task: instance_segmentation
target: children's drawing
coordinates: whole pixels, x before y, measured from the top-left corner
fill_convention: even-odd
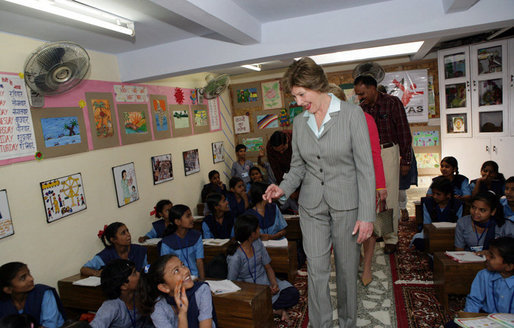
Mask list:
[[[250,128],[249,117],[245,115],[240,115],[242,116],[235,116],[233,117],[234,121],[234,129],[235,134],[239,134],[246,133],[250,132]]]
[[[114,133],[113,127],[112,116],[109,100],[105,99],[92,99],[91,102],[94,117],[96,132],[97,137],[101,138],[105,138],[112,137]]]
[[[216,142],[212,143],[212,150],[213,162],[214,164],[225,161],[224,160],[224,148],[223,141],[218,141],[220,142]]]
[[[286,109],[281,109],[279,116],[280,125],[281,127],[285,127],[290,126],[290,123],[289,114],[288,114]]]
[[[0,191],[0,239],[1,239],[14,234],[14,231],[8,201],[7,195],[7,191],[4,189]]]
[[[42,118],[41,121],[42,128],[45,145],[47,148],[71,144],[77,144],[81,143],[81,139],[79,127],[78,120],[76,116],[69,117],[60,117]]]
[[[172,167],[171,154],[164,154],[166,155],[153,156],[151,158],[153,177],[154,185],[173,180],[173,171]]]
[[[145,103],[147,102],[148,94],[147,88],[144,86],[122,85],[115,85],[113,86],[115,93],[116,102],[132,102]]]
[[[207,110],[194,110],[194,122],[195,126],[208,126],[208,117]]]
[[[148,132],[147,129],[145,114],[144,112],[123,112],[124,126],[126,134],[145,134]]]
[[[439,132],[439,131],[434,130],[432,131],[417,131],[413,132],[413,145],[414,147],[418,147],[439,146],[440,145]]]
[[[174,95],[175,99],[178,104],[183,104],[183,103],[185,99],[183,90],[180,88],[176,88],[175,91]]]
[[[59,178],[45,181],[40,183],[45,209],[45,213],[47,218],[47,222],[49,223],[70,215],[81,211],[87,208],[82,181],[80,172],[72,175],[66,176]]]
[[[278,108],[282,107],[282,96],[280,90],[280,80],[274,80],[276,81],[264,82],[261,83],[262,91],[263,105],[263,109],[271,109]]]
[[[195,150],[191,150],[183,152],[183,156],[185,175],[187,176],[200,171],[200,166],[198,149],[193,149]]]
[[[240,103],[247,103],[256,102],[258,101],[258,97],[257,88],[253,87],[251,88],[239,89],[236,91],[237,97],[237,102]]]
[[[419,169],[430,168],[439,168],[440,158],[439,153],[415,153],[416,160],[417,162],[417,166]]]
[[[244,138],[243,137],[242,142],[247,148],[247,152],[255,151],[256,152],[260,151],[261,147],[265,146],[264,145],[264,142],[263,137],[256,137],[252,138]]]
[[[197,89],[193,89],[192,88],[190,97],[191,101],[191,105],[192,104],[194,105],[199,103],[198,92],[198,90]]]
[[[117,198],[118,203],[118,207],[121,207],[131,203],[139,199],[138,188],[137,183],[134,162],[129,163],[118,166],[112,168]]]
[[[299,106],[298,106],[296,102],[293,102],[289,104],[289,114],[291,125],[293,122],[294,118],[298,115],[303,112],[303,107]]]
[[[175,129],[185,128],[189,128],[189,114],[187,110],[183,110],[185,111],[174,111],[173,114],[174,123]]]
[[[167,116],[166,105],[165,100],[161,99],[154,99],[152,104],[153,106],[155,120],[156,126],[157,131],[168,131],[168,121]]]
[[[278,128],[279,126],[279,122],[277,114],[266,114],[264,115],[257,115],[257,123],[258,129],[274,128]]]

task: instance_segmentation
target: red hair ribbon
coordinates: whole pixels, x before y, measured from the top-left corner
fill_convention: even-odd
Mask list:
[[[151,216],[154,216],[156,213],[156,207],[154,207],[154,208],[150,213]]]
[[[100,238],[101,239],[104,233],[108,226],[109,225],[104,225],[104,226],[103,230],[99,230],[97,235],[99,239]]]

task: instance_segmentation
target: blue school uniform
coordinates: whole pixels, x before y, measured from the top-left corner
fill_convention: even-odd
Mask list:
[[[501,226],[497,226],[495,230],[495,238],[506,237],[510,237],[514,238],[514,222],[513,222],[509,220],[505,220],[504,224]]]
[[[120,298],[113,299],[104,301],[96,313],[94,319],[90,324],[92,328],[151,328],[153,325],[150,318],[141,316],[134,307],[134,310],[129,310],[124,302]]]
[[[271,262],[269,255],[261,240],[257,239],[252,244],[254,256],[249,259],[241,247],[238,247],[235,253],[227,256],[228,270],[227,279],[231,280],[240,281],[264,285],[271,285],[265,270],[265,266]],[[274,295],[272,295],[272,303],[276,303],[283,292],[295,294],[294,289],[289,289],[294,287],[287,281],[283,281],[277,278],[276,279],[280,291]],[[293,304],[289,304],[283,308],[286,308],[292,306],[297,303],[297,299],[295,304],[294,300]]]
[[[514,313],[514,275],[504,279],[498,272],[492,272],[485,269],[478,272],[472,284],[470,292],[466,299],[466,304],[463,311],[477,313],[481,312],[492,313]]]
[[[210,238],[216,238],[223,239],[230,238],[234,237],[234,232],[233,228],[234,224],[234,217],[230,211],[225,213],[222,223],[223,224],[219,224],[214,218],[212,214],[207,215],[203,220],[202,226],[203,234],[203,239]]]
[[[287,224],[284,218],[277,205],[273,203],[270,203],[265,205],[265,213],[264,217],[258,213],[259,212],[252,208],[246,211],[246,214],[250,214],[256,216],[259,221],[259,225],[262,234],[268,234],[273,235],[286,228]],[[280,238],[282,239],[286,237]]]
[[[514,212],[509,205],[507,200],[506,197],[502,197],[500,200],[500,204],[501,204],[503,208],[504,216],[506,219],[511,221],[514,222]]]
[[[161,238],[165,235],[164,234],[166,228],[164,219],[159,219],[161,220],[154,221],[152,224],[152,230],[148,232],[145,236],[147,236],[149,238]]]
[[[99,270],[101,269],[112,260],[120,258],[113,246],[105,248],[100,252],[95,255],[91,260],[87,262],[84,266],[92,269]],[[135,244],[131,244],[128,256],[128,259],[135,263],[135,267],[137,271],[141,271],[147,264],[147,248],[140,245]]]
[[[488,186],[484,183],[480,184],[479,192],[486,192],[490,190],[492,191],[499,197],[503,196],[505,193],[505,180],[503,180],[495,179],[491,181],[490,186]],[[475,179],[470,182],[469,186],[471,191],[473,191],[476,185],[478,179]]]
[[[433,222],[457,222],[458,219],[462,217],[463,207],[462,202],[457,199],[450,199],[446,207],[442,210],[432,197],[425,197],[422,199],[423,207],[423,224],[429,224]]]
[[[474,223],[472,220],[470,214],[459,219],[457,222],[455,233],[455,248],[462,248],[468,251],[480,251],[484,249],[488,249],[490,240],[494,239],[495,237],[497,227],[494,219],[490,219],[486,230],[480,234],[477,233],[474,227]]]
[[[63,309],[59,298],[54,288],[41,284],[36,284],[34,288],[28,293],[24,308],[20,311],[17,310],[10,297],[0,300],[0,318],[13,314],[29,314],[38,322],[38,326],[42,326],[48,328],[54,328],[61,327],[64,323]]]
[[[195,282],[194,286],[186,291],[186,293],[189,303],[187,314],[189,328],[199,327],[199,322],[213,318],[211,328],[215,328],[217,324],[216,315],[214,310],[210,288],[206,283]],[[175,305],[174,299],[169,296],[162,296],[156,303],[151,318],[155,326],[159,328],[174,328],[178,327],[178,316],[171,305]]]
[[[192,275],[199,277],[199,272],[197,267],[196,260],[204,258],[204,252],[201,233],[199,231],[191,229],[187,231],[185,238],[180,238],[176,233],[167,236],[163,238],[160,244],[160,255],[175,254],[190,270]]]
[[[454,195],[461,196],[469,196],[471,195],[471,191],[468,178],[462,175],[458,174],[457,175],[456,174],[451,182],[453,189],[453,191]],[[427,195],[432,195],[432,191],[430,187],[427,192]],[[432,180],[439,178],[437,177]]]
[[[207,183],[209,184],[205,184],[201,192],[201,198],[202,202],[205,202],[208,195],[208,194],[213,193],[220,193],[224,195],[227,191],[225,183],[224,185],[223,183],[221,188],[219,185],[218,185],[211,183]]]
[[[243,199],[242,199],[238,202],[234,193],[232,192],[227,192],[225,196],[229,204],[230,209],[234,216],[234,217],[238,217],[239,215],[244,214],[246,210],[245,207],[245,203]]]

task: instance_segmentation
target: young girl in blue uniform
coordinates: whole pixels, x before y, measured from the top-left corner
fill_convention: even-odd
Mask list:
[[[484,192],[490,190],[492,191],[499,197],[503,196],[505,192],[505,178],[503,174],[499,172],[499,168],[498,164],[494,161],[487,161],[482,164],[480,172],[481,176],[480,178],[472,180],[470,183],[470,189],[472,192],[472,197],[480,192]]]
[[[432,197],[422,197],[423,211],[423,224],[430,224],[433,222],[455,222],[462,217],[463,206],[461,201],[453,198],[453,188],[450,181],[442,177],[435,178],[430,187],[432,191]],[[411,243],[417,249],[422,251],[425,249],[424,236],[424,232],[421,226],[421,231],[413,236]]]
[[[504,217],[508,220],[514,222],[514,176],[507,178],[505,185],[505,196],[500,199],[500,202],[503,208],[504,213]]]
[[[234,177],[229,180],[229,185],[230,191],[225,194],[231,211],[235,218],[244,213],[249,206],[248,195],[247,196],[245,185],[242,179],[238,177]]]
[[[235,242],[227,249],[228,274],[227,279],[232,280],[243,281],[258,284],[269,285],[272,293],[272,300],[274,312],[280,315],[282,320],[288,321],[286,309],[291,307],[297,304],[299,299],[299,291],[288,282],[277,279],[273,270],[270,264],[271,260],[260,238],[259,220],[255,216],[246,214],[237,218],[235,224]]]
[[[501,237],[490,242],[489,250],[486,254],[486,268],[478,272],[472,284],[470,292],[466,299],[465,312],[472,312],[476,313],[480,312],[491,313],[514,313],[514,238],[510,237]]]
[[[194,282],[189,270],[174,254],[160,256],[141,276],[138,288],[138,310],[145,315],[150,315],[156,328],[181,328],[216,327],[216,315],[214,310],[210,288],[205,282]]]
[[[152,229],[145,236],[139,237],[138,241],[141,243],[148,239],[155,238],[163,238],[166,227],[169,225],[169,211],[173,205],[170,200],[160,200],[155,206],[153,211],[149,213],[154,216],[159,220],[152,222]]]
[[[96,313],[94,320],[89,324],[94,328],[149,328],[153,327],[151,319],[140,315],[136,308],[136,292],[140,274],[135,268],[135,264],[131,261],[123,259],[117,259],[108,263],[102,271],[101,276],[101,287],[107,299],[101,306]]]
[[[469,215],[463,217],[458,220],[455,233],[455,248],[457,251],[462,250],[478,252],[488,249],[490,241],[495,238],[514,235],[514,223],[505,221],[502,209],[499,205],[498,199],[494,193],[490,192],[480,193],[473,197]]]
[[[187,266],[193,275],[201,280],[205,278],[203,261],[204,253],[201,232],[194,229],[193,217],[190,209],[185,205],[180,204],[173,206],[170,210],[170,224],[167,229],[164,237],[159,245],[160,249],[160,255],[172,254],[178,256],[183,263]]]
[[[471,197],[471,191],[469,186],[469,182],[468,178],[464,176],[459,174],[458,169],[458,163],[455,157],[449,156],[442,159],[440,165],[441,176],[449,180],[453,186],[453,190],[454,198],[465,200],[469,200]],[[427,192],[427,196],[432,195],[432,190],[429,188]]]
[[[219,172],[217,170],[213,170],[209,172],[208,177],[210,182],[207,184],[205,184],[202,190],[201,195],[201,199],[203,203],[205,203],[208,195],[211,193],[219,193],[223,194],[227,192],[226,186],[221,181]]]
[[[37,323],[39,327],[54,328],[61,327],[64,322],[64,314],[60,300],[54,288],[40,284],[34,284],[34,280],[26,264],[19,262],[11,262],[5,264],[0,267],[0,318],[15,314],[26,314],[31,316]]]
[[[103,231],[99,231],[98,235],[105,247],[102,251],[98,253],[81,268],[80,272],[82,275],[93,276],[100,276],[103,267],[111,261],[115,259],[128,259],[134,262],[137,271],[141,271],[147,263],[147,251],[145,247],[131,243],[131,236],[127,227],[122,222],[114,222],[107,226]]]
[[[268,186],[267,184],[260,182],[254,182],[250,190],[250,197],[252,200],[253,207],[247,210],[245,214],[253,215],[258,218],[259,226],[262,232],[260,238],[264,241],[282,239],[286,234],[286,230],[287,224],[283,216],[278,207],[275,203],[269,203],[265,200],[262,197]]]
[[[231,212],[228,202],[225,197],[225,196],[220,193],[212,193],[207,196],[206,201],[211,214],[207,215],[203,220],[202,226],[203,234],[203,238],[219,238],[221,239],[232,238],[234,234],[233,229],[234,221],[234,217]]]

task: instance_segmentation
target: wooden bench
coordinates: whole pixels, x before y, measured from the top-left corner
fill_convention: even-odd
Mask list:
[[[424,233],[424,238],[426,246],[426,251],[431,254],[435,252],[439,252],[450,251],[454,250],[455,227],[449,228],[438,228],[431,224],[425,224],[423,229]]]
[[[469,293],[471,285],[477,273],[481,270],[485,268],[485,262],[473,263],[459,263],[451,259],[442,252],[435,252],[433,257],[434,263],[434,271],[433,276],[436,289],[436,296],[446,311],[448,308],[448,294],[465,295]]]
[[[218,326],[222,328],[258,328],[263,327],[267,328],[273,326],[273,318],[270,287],[266,286],[242,282],[234,282],[242,289],[238,292],[220,295],[213,295],[213,302],[216,312],[218,320]],[[66,312],[71,319],[78,319],[80,313],[88,311],[97,311],[105,299],[100,286],[96,287],[73,286],[73,282],[86,277],[77,274],[58,281],[58,288],[61,300]]]

